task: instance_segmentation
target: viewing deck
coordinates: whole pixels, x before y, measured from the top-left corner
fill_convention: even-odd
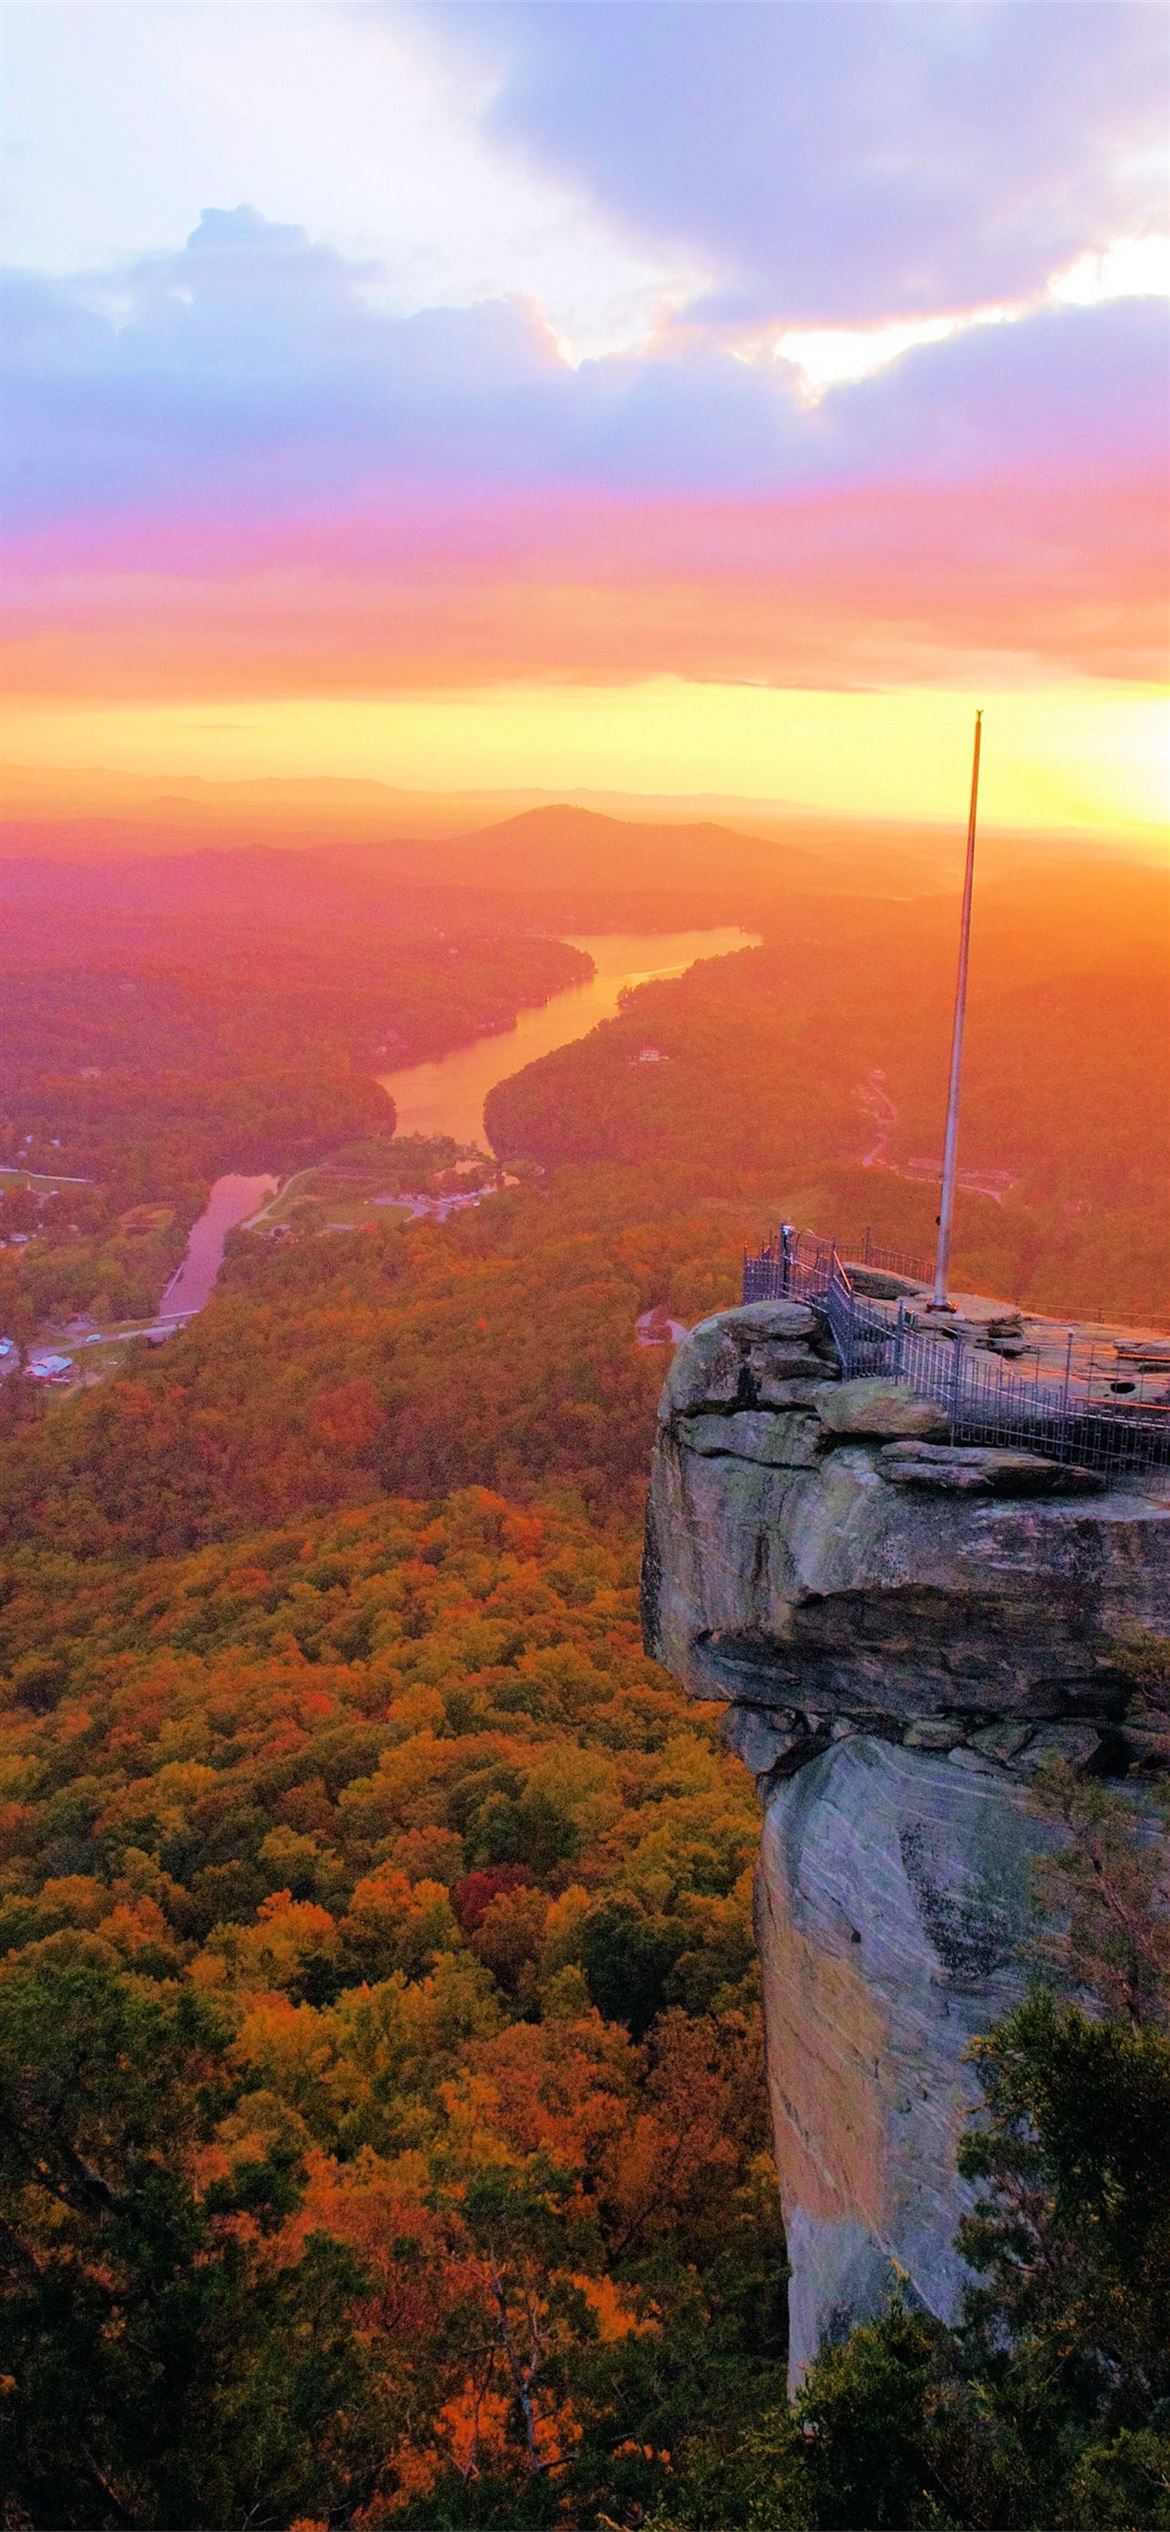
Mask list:
[[[1144,1481],[1170,1468],[1170,1337],[1151,1331],[1037,1316],[980,1296],[958,1294],[949,1312],[930,1309],[931,1274],[920,1261],[868,1246],[862,1258],[843,1258],[835,1243],[808,1231],[773,1239],[743,1262],[743,1301],[799,1297],[825,1309],[846,1377],[874,1376],[901,1380],[946,1406],[956,1441],[992,1442],[1095,1468],[1112,1478]]]

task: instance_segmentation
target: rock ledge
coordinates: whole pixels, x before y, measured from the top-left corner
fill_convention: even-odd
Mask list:
[[[825,1321],[801,1303],[764,1303],[707,1320],[677,1354],[660,1403],[642,1571],[646,1644],[693,1696],[724,1703],[723,1737],[755,1776],[765,1807],[757,1897],[775,2144],[789,2239],[791,2364],[798,2374],[823,2338],[879,2307],[896,2275],[944,2319],[954,2314],[963,2282],[953,2236],[966,2200],[954,2153],[973,2090],[967,2045],[1025,1991],[1034,1932],[1032,1864],[1053,1835],[1029,1800],[1035,1770],[1053,1758],[1117,1778],[1140,1806],[1150,1776],[1170,1766],[1170,1721],[1139,1696],[1123,1657],[1134,1626],[1170,1635],[1170,1501],[1104,1489],[1093,1475],[1026,1452],[951,1445],[937,1405],[884,1381],[843,1381]]]

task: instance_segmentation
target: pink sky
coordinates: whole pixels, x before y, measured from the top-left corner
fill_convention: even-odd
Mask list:
[[[310,10],[222,5],[198,13],[221,79],[201,86],[185,10],[45,4],[16,51],[9,179],[18,265],[5,290],[9,752],[45,763],[167,760],[206,706],[232,704],[238,742],[217,752],[207,727],[174,769],[247,771],[251,714],[254,770],[276,770],[263,706],[346,707],[319,722],[330,771],[401,771],[369,757],[378,710],[402,737],[411,698],[451,697],[446,744],[427,706],[409,779],[483,780],[468,698],[519,698],[512,781],[526,780],[523,728],[551,691],[573,756],[567,695],[590,696],[589,778],[604,778],[597,700],[670,681],[721,693],[703,785],[733,791],[744,723],[734,690],[776,693],[777,793],[811,796],[786,697],[835,695],[846,735],[865,695],[993,693],[1034,700],[1038,768],[1076,693],[1103,730],[1117,705],[1118,787],[1097,780],[1087,815],[1155,817],[1160,783],[1144,722],[1136,776],[1131,730],[1165,673],[1167,315],[1149,248],[1165,218],[1163,21],[1145,5],[896,5],[777,0],[777,6]],[[246,58],[262,74],[265,52],[331,106],[311,167],[298,150],[286,91],[243,122],[221,102]],[[136,57],[171,145],[154,186],[128,176]],[[398,155],[377,166],[367,129],[379,84]],[[98,84],[86,151],[67,150],[84,80]],[[447,186],[427,195],[402,97]],[[816,362],[821,338],[852,369],[826,388]],[[208,204],[207,187],[245,182],[250,200]],[[648,746],[647,788],[667,770]]]

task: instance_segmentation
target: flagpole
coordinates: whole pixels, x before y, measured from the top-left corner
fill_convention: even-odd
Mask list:
[[[957,1156],[958,1122],[968,970],[980,761],[982,711],[976,713],[966,860],[950,1068],[934,1277],[930,1308],[945,1310],[952,1308],[947,1296]]]

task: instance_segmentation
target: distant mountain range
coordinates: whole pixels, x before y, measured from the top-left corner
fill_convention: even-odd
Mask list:
[[[0,774],[0,824],[6,855],[87,863],[278,847],[288,851],[366,849],[381,855],[381,875],[402,884],[512,885],[533,878],[528,856],[559,858],[561,878],[598,876],[608,848],[619,848],[628,882],[651,890],[673,874],[723,893],[726,881],[785,875],[795,884],[799,856],[810,887],[873,886],[908,892],[953,878],[962,844],[959,812],[953,825],[831,818],[782,800],[716,795],[637,795],[605,791],[470,790],[423,792],[373,781],[330,777],[212,781],[189,775],[144,776],[103,769],[14,766]],[[983,848],[985,867],[1010,866],[1018,860],[1138,858],[1141,839],[987,830]],[[435,862],[434,843],[451,845],[451,861]]]

